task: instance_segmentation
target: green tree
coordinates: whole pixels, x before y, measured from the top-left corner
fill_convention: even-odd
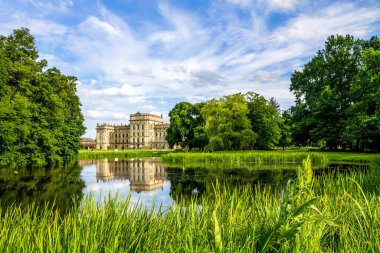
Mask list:
[[[210,142],[208,148],[211,150],[231,150],[252,149],[255,143],[257,136],[251,129],[251,124],[247,117],[248,111],[247,102],[242,94],[238,93],[233,95],[225,96],[219,99],[214,99],[207,101],[201,111],[206,123],[205,126],[205,130],[210,139]]]
[[[181,145],[181,147],[198,148],[203,149],[207,145],[208,141],[208,137],[205,133],[204,128],[204,120],[200,112],[204,104],[200,103],[193,105],[187,102],[181,102],[176,104],[174,108],[169,112],[170,122],[170,126],[167,131],[166,139],[168,143],[171,148],[175,145]]]
[[[76,78],[62,75],[59,70],[54,68],[45,70],[48,63],[44,60],[38,61],[38,52],[35,46],[34,38],[25,27],[14,31],[10,36],[0,36],[0,92],[0,165],[15,163],[19,165],[52,163],[59,162],[65,157],[74,155],[78,150],[80,143],[80,136],[84,133],[83,116],[81,112],[79,99],[76,93]]]
[[[363,49],[369,46],[378,44],[377,39],[373,37],[370,41],[356,40],[351,36],[342,36],[338,35],[329,37],[326,42],[323,50],[318,51],[316,56],[311,59],[304,67],[302,71],[296,71],[292,74],[290,90],[295,94],[296,100],[296,105],[291,108],[294,126],[294,139],[297,143],[317,145],[318,143],[326,146],[330,149],[335,149],[339,146],[345,147],[341,137],[345,130],[349,116],[348,111],[353,101],[350,91],[355,77],[358,72],[358,67],[361,63],[361,58]]]
[[[262,96],[253,92],[249,92],[245,94],[249,111],[248,116],[252,127],[252,131],[257,134],[257,140],[256,145],[258,149],[270,149],[278,144],[281,137],[281,127],[283,123],[279,113],[279,106],[273,97],[269,102]]]
[[[281,116],[282,120],[280,125],[279,125],[281,133],[281,137],[280,137],[278,145],[283,148],[284,151],[286,146],[287,148],[292,142],[292,125],[291,116],[289,112],[290,111],[284,111]]]
[[[380,67],[380,51],[370,48],[365,50],[364,49],[362,63],[359,69],[358,73],[355,77],[351,90],[351,94],[353,99],[353,103],[348,111],[349,119],[343,134],[343,140],[351,149],[362,150],[368,149],[375,150],[380,150]]]

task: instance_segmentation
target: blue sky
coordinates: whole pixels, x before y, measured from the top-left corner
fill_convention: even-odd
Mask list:
[[[129,115],[137,111],[162,114],[168,122],[167,114],[178,101],[198,102],[238,92],[255,91],[267,98],[275,97],[284,110],[293,104],[293,96],[289,90],[291,72],[300,69],[318,50],[323,48],[327,37],[333,34],[349,34],[366,39],[380,32],[380,2],[376,0],[361,1],[251,0],[180,0],[174,1],[122,0],[4,0],[0,2],[0,34],[7,35],[15,28],[28,27],[35,36],[41,59],[47,59],[50,67],[58,67],[64,74],[78,76],[78,94],[81,99],[87,130],[86,136],[95,137],[95,123],[128,123]]]

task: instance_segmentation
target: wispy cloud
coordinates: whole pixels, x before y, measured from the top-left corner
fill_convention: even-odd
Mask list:
[[[73,0],[28,0],[26,1],[35,7],[43,10],[46,12],[52,11],[67,12],[72,7],[74,3]]]
[[[150,6],[150,13],[136,23],[128,17],[132,11],[139,14],[148,8],[139,9],[133,5],[128,7],[138,9],[128,11],[119,8],[111,3],[99,0],[96,4],[88,1],[52,0],[47,1],[33,0],[26,1],[16,0],[15,5],[0,2],[0,32],[7,35],[14,28],[26,26],[36,35],[41,58],[47,58],[51,64],[60,68],[67,74],[78,76],[81,83],[78,92],[82,101],[88,131],[94,137],[94,126],[98,120],[125,123],[128,119],[128,115],[138,110],[158,113],[166,115],[176,102],[185,100],[194,103],[236,92],[256,91],[267,97],[275,97],[284,109],[292,104],[293,97],[289,90],[289,77],[291,72],[302,67],[322,46],[327,37],[332,34],[349,34],[365,38],[380,32],[380,5],[372,1],[323,1],[316,3],[312,1],[280,0],[259,1],[241,0],[213,0],[198,7],[188,3],[186,6],[174,1],[159,1]]]

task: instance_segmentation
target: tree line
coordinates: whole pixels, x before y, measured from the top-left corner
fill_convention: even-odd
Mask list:
[[[40,60],[34,38],[27,28],[15,29],[9,36],[0,35],[0,166],[12,164],[21,166],[34,164],[43,165],[49,163],[57,163],[68,157],[75,155],[80,147],[80,136],[84,134],[83,117],[80,107],[80,102],[76,92],[77,81],[76,77],[63,75],[58,68],[47,68],[48,64],[46,60]]]
[[[208,150],[212,151],[227,150],[269,149],[279,144],[283,133],[283,120],[280,116],[278,103],[273,99],[268,101],[262,96],[256,93],[250,92],[245,94],[239,93],[225,96],[219,99],[212,99],[204,103],[199,103],[193,104],[186,102],[177,103],[173,109],[169,112],[170,122],[170,126],[167,131],[166,140],[171,148],[176,145],[193,149]]]
[[[291,76],[291,82],[290,89],[295,96],[295,105],[280,114],[278,103],[273,99],[267,100],[262,96],[254,92],[242,93],[225,96],[219,99],[212,99],[204,103],[193,104],[186,102],[180,102],[169,112],[170,124],[166,138],[170,147],[177,146],[213,151],[218,150],[269,149],[278,146],[309,146],[332,150],[371,151],[380,150],[380,40],[376,35],[368,40],[357,39],[349,35],[345,36],[337,35],[328,37],[324,49],[318,51],[316,55],[300,70],[295,71]]]

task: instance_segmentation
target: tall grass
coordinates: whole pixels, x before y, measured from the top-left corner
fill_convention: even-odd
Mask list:
[[[259,169],[264,163],[266,167],[269,165],[276,168],[279,167],[286,166],[286,163],[297,163],[301,164],[304,159],[308,156],[310,156],[312,163],[320,165],[326,165],[329,163],[363,163],[375,165],[380,167],[380,154],[339,152],[317,152],[283,151],[241,151],[227,152],[202,153],[201,152],[195,153],[179,153],[175,152],[162,155],[161,160],[167,167],[196,168],[210,168],[214,169],[221,168],[251,167],[253,169]]]
[[[268,187],[259,186],[254,189],[247,187],[240,189],[231,189],[217,183],[214,187],[214,198],[204,197],[198,204],[191,200],[186,208],[174,205],[167,209],[159,208],[157,213],[153,206],[149,211],[141,206],[130,206],[130,199],[112,199],[100,206],[96,204],[89,198],[81,204],[79,209],[74,207],[68,214],[62,217],[55,211],[48,209],[39,210],[33,205],[26,209],[21,209],[16,206],[0,211],[0,252],[192,252],[377,252],[380,247],[380,202],[378,186],[380,182],[379,170],[366,173],[332,174],[316,177],[311,174],[310,160],[298,169],[299,178],[288,184],[282,193],[273,193]]]
[[[326,163],[328,160],[326,154],[313,152],[285,152],[263,151],[243,152],[224,152],[202,153],[172,153],[166,154],[161,157],[161,160],[166,166],[173,167],[177,166],[186,168],[197,167],[208,167],[211,165],[219,164],[222,168],[232,168],[238,166],[244,165],[247,163],[254,163],[259,165],[265,163],[271,164],[296,163],[300,163],[309,155],[314,163]]]

